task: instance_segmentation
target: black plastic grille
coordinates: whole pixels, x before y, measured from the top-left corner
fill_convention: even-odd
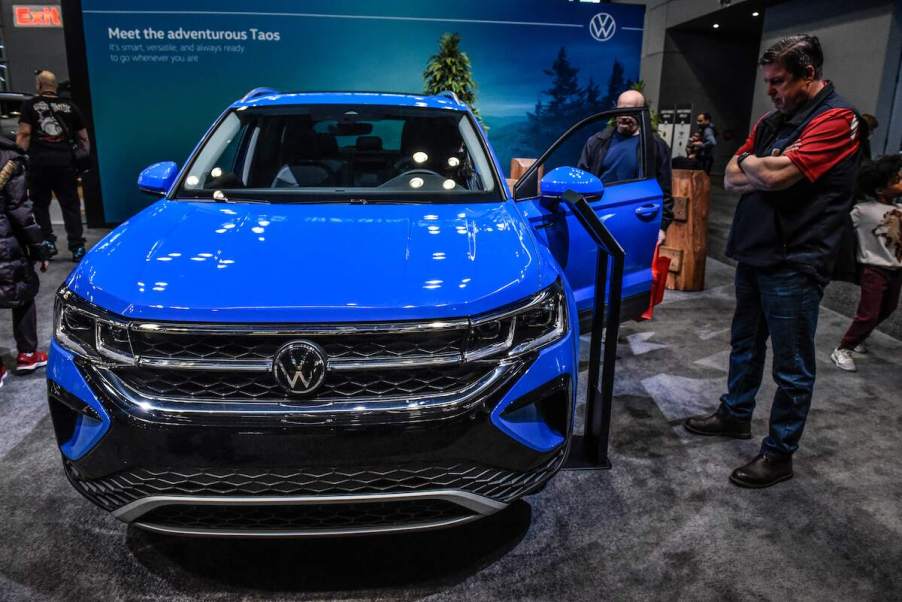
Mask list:
[[[363,360],[375,357],[400,358],[462,352],[466,331],[460,329],[427,333],[372,333],[305,336],[299,335],[231,335],[152,333],[133,331],[131,337],[134,352],[140,356],[170,359],[193,360],[248,360],[271,359],[280,348],[289,342],[301,339],[312,341],[320,345],[330,358]]]
[[[139,368],[116,368],[116,373],[125,383],[146,396],[157,397],[187,398],[244,401],[280,399],[302,401],[303,397],[293,396],[280,387],[271,372],[234,372]],[[315,393],[315,399],[348,399],[379,396],[396,397],[446,393],[459,390],[475,382],[488,373],[493,367],[484,365],[476,365],[407,369],[338,371],[329,371],[323,386]]]
[[[415,492],[446,489],[465,491],[506,503],[517,499],[547,479],[559,468],[563,458],[563,451],[530,471],[511,471],[464,463],[433,466],[357,467],[334,468],[236,469],[157,470],[139,469],[121,472],[105,478],[89,480],[83,479],[67,464],[67,472],[74,486],[98,505],[111,511],[141,498],[156,496],[282,496],[376,494]]]
[[[414,500],[410,501],[282,506],[251,506],[247,507],[188,505],[172,505],[155,509],[140,517],[138,522],[153,525],[190,529],[274,531],[308,531],[338,529],[356,529],[429,523],[473,516],[473,512],[447,501],[439,500]]]

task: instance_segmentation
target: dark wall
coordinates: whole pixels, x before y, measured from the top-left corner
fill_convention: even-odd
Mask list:
[[[900,57],[902,53],[902,0],[819,0],[816,4],[806,0],[789,0],[770,7],[765,14],[762,46],[766,48],[786,35],[803,32],[818,36],[824,51],[824,76],[835,83],[837,91],[861,112],[875,114],[881,124],[872,140],[872,148],[875,154],[894,152],[899,148],[901,129],[898,125],[893,130],[891,120],[900,69]],[[763,112],[772,108],[764,85],[759,83],[755,95],[755,112]],[[817,10],[812,10],[813,3],[817,5]]]
[[[759,48],[758,38],[715,35],[693,31],[683,31],[671,28],[666,34],[659,102],[661,108],[679,104],[692,104],[694,112],[710,112],[719,134],[719,143],[716,150],[713,173],[722,173],[727,161],[747,137],[755,86],[757,56]]]
[[[0,0],[0,8],[2,16],[3,37],[5,44],[10,80],[10,91],[34,92],[34,78],[33,73],[36,68],[51,69],[57,76],[59,82],[69,79],[67,66],[64,33],[62,28],[19,28],[14,26],[12,8],[13,4],[29,4],[38,5],[42,4],[59,5],[60,0]]]

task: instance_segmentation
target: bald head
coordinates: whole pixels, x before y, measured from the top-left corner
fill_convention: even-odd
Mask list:
[[[38,93],[45,92],[57,92],[58,86],[56,77],[54,73],[47,70],[40,70],[36,76],[36,88]]]
[[[646,102],[644,97],[638,90],[627,90],[620,95],[617,100],[617,108],[640,108],[645,107]],[[639,122],[635,117],[628,115],[621,115],[616,120],[618,132],[623,135],[636,135],[639,131]]]
[[[646,101],[642,93],[636,90],[627,90],[620,95],[617,100],[617,108],[640,108],[646,106]]]

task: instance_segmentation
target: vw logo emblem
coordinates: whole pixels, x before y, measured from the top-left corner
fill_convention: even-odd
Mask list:
[[[607,13],[598,13],[591,18],[589,25],[589,31],[591,35],[596,41],[605,42],[609,40],[615,35],[616,29],[616,23],[613,17]]]
[[[285,345],[276,353],[273,365],[273,373],[278,384],[287,392],[297,394],[308,394],[317,390],[324,381],[326,373],[326,354],[317,344],[307,341],[294,341]]]

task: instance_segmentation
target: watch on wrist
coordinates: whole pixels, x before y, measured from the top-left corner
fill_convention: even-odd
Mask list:
[[[742,152],[737,158],[737,166],[744,172],[743,168],[742,167],[742,162],[750,156],[752,154],[749,152]]]

